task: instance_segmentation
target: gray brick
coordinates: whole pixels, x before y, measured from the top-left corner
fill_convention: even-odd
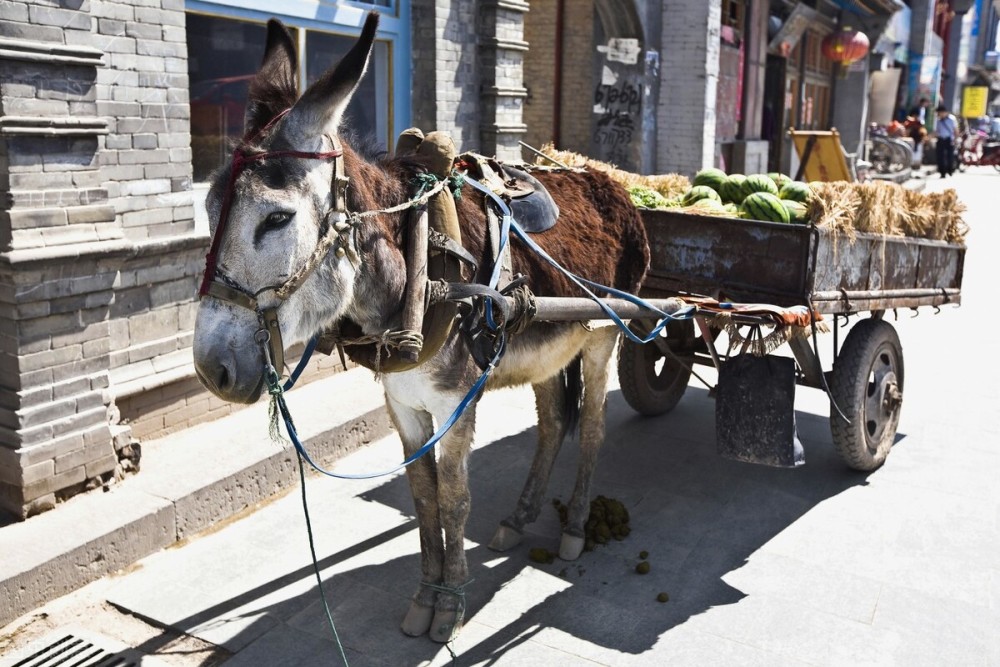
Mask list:
[[[110,222],[115,220],[115,214],[114,207],[107,205],[97,205],[93,206],[83,206],[66,209],[69,224],[80,224],[106,222]]]
[[[130,21],[134,20],[134,9],[131,5],[115,1],[103,0],[95,0],[92,4],[92,14],[100,17]]]
[[[132,140],[132,147],[139,149],[149,149],[157,147],[157,135],[152,133],[142,133],[133,135]]]
[[[119,151],[119,163],[123,165],[132,164],[148,164],[166,162],[173,157],[173,151],[182,149],[154,149],[150,150],[141,150]]]
[[[14,38],[45,42],[61,43],[63,39],[63,31],[58,27],[46,25],[35,25],[28,23],[15,22],[4,20],[0,20],[0,36]]]
[[[91,30],[91,19],[90,14],[77,11],[32,5],[29,9],[29,19],[33,24],[49,25],[64,29],[69,29]]]
[[[9,211],[10,223],[12,229],[26,229],[31,228],[61,226],[67,224],[67,215],[65,209],[59,209],[52,208],[48,209],[22,209]]]
[[[186,43],[186,32],[184,28],[177,26],[163,26],[162,31],[162,37],[164,41],[171,42],[181,42]]]
[[[0,3],[0,19],[28,23],[28,11],[27,4],[20,2],[13,2],[6,0]]]
[[[172,221],[173,218],[171,209],[153,209],[155,210],[137,211],[129,212],[122,214],[122,226],[128,228],[157,224]]]
[[[162,39],[162,29],[159,25],[146,23],[134,22],[129,22],[125,27],[125,33],[128,35],[144,42],[153,41],[157,41]]]

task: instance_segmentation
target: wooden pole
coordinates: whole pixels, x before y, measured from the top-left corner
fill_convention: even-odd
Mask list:
[[[411,229],[406,262],[407,282],[402,318],[402,329],[419,333],[422,331],[427,283],[428,241],[428,214],[426,208],[420,211]],[[423,344],[416,341],[405,341],[399,347],[399,355],[407,361],[416,363]]]

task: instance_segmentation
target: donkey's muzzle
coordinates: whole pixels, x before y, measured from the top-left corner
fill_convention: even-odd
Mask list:
[[[202,385],[216,396],[230,402],[248,404],[256,402],[260,396],[263,386],[262,362],[255,360],[252,366],[245,364],[241,365],[235,354],[224,345],[216,343],[201,345],[195,343],[194,350],[194,364],[197,376]]]

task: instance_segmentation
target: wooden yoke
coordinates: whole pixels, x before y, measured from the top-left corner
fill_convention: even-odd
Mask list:
[[[446,188],[429,199],[425,210],[416,215],[410,234],[410,241],[407,251],[407,286],[402,317],[403,329],[424,332],[424,343],[411,342],[400,346],[400,355],[406,362],[419,363],[438,351],[449,332],[457,311],[456,304],[443,303],[435,305],[425,315],[428,278],[452,281],[461,280],[461,265],[441,251],[429,255],[428,242],[429,228],[441,233],[460,243],[461,235],[453,194]],[[442,181],[450,177],[457,150],[449,134],[442,132],[432,132],[425,136],[416,127],[402,132],[397,142],[397,155],[415,153],[427,159],[429,171]]]

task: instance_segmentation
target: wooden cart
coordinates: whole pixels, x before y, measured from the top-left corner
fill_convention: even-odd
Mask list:
[[[794,384],[827,390],[831,399],[831,428],[834,445],[849,467],[870,471],[882,465],[896,435],[903,394],[903,356],[897,332],[882,316],[887,310],[960,303],[965,247],[935,241],[858,233],[854,241],[811,226],[692,215],[663,210],[643,210],[653,261],[640,295],[655,299],[686,294],[708,296],[724,301],[810,307],[833,326],[833,370],[823,370],[814,336],[793,337],[787,341],[794,358]],[[646,346],[625,341],[619,356],[619,377],[623,395],[632,408],[645,415],[663,414],[674,408],[685,392],[694,365],[703,364],[721,368],[734,360],[714,347],[718,330],[701,317],[695,320],[670,322],[662,336]],[[839,339],[840,315],[869,314],[851,327],[841,345]],[[760,325],[760,319],[733,315],[734,322],[749,329]],[[652,321],[632,320],[632,327],[649,332]],[[716,419],[720,429],[741,427]]]

